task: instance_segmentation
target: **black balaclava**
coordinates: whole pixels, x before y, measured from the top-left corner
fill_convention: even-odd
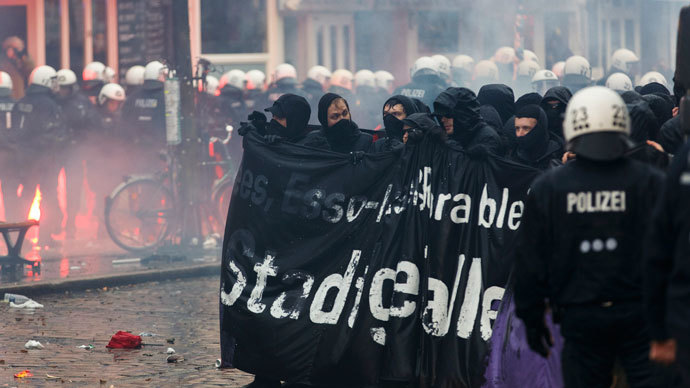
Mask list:
[[[403,130],[403,121],[390,114],[385,114],[383,117],[383,121],[387,138],[393,139],[402,140],[404,131]],[[389,105],[392,106],[399,104],[403,106],[406,116],[417,113],[417,108],[414,102],[408,97],[400,95],[395,95],[387,100],[384,104],[384,108]]]
[[[438,128],[438,124],[436,122],[429,113],[423,112],[418,113],[414,113],[402,120],[402,124],[410,126],[410,131],[418,130],[425,134],[430,132],[443,133],[442,129]]]
[[[657,120],[658,127],[660,128],[666,121],[670,120],[673,116],[672,112],[673,108],[672,104],[667,100],[661,96],[656,94],[648,94],[643,96],[644,99],[648,104],[650,108],[654,114]],[[650,140],[656,140],[656,137],[651,137],[650,135]]]
[[[490,105],[494,107],[499,114],[504,125],[509,118],[513,116],[515,112],[514,97],[513,91],[509,86],[502,84],[489,84],[481,87],[477,96],[478,102],[482,105]]]
[[[287,122],[287,127],[284,127],[273,118],[267,127],[267,133],[281,136],[294,141],[306,136],[308,132],[307,126],[311,113],[311,109],[306,99],[303,97],[288,93],[283,95],[276,100],[271,108],[264,109],[279,117],[284,117]]]
[[[669,90],[664,86],[661,84],[657,82],[652,82],[640,88],[640,89],[639,93],[644,96],[644,95],[660,93],[662,94],[669,95],[671,94]]]
[[[651,139],[657,138],[660,127],[652,110],[644,99],[639,99],[626,103],[630,119],[631,129],[630,139],[637,143],[643,143]]]
[[[335,99],[343,98],[339,95],[334,93],[326,93],[320,100],[318,106],[318,119],[322,126],[322,130],[332,150],[338,152],[344,152],[341,150],[346,149],[358,139],[360,132],[358,126],[352,120],[342,119],[332,126],[328,128],[328,109]],[[349,111],[349,105],[347,100],[343,99],[348,109]]]
[[[549,139],[549,134],[547,129],[548,125],[546,114],[538,105],[526,105],[517,112],[515,116],[516,120],[520,118],[532,118],[537,120],[535,127],[528,133],[521,137],[517,137],[517,154],[519,158],[528,161],[536,161],[544,155],[548,147]]]
[[[572,95],[572,94],[568,88],[561,86],[558,86],[551,88],[547,91],[542,99],[540,106],[545,111],[548,122],[548,130],[562,139],[563,137],[563,121],[567,105]],[[549,101],[558,101],[559,104],[554,108],[552,105],[548,104]]]
[[[434,102],[434,115],[438,117],[441,116],[448,116],[453,118],[453,123],[454,131],[448,138],[458,141],[464,147],[474,136],[474,132],[479,123],[483,122],[480,113],[480,106],[474,93],[470,90],[466,88],[450,87],[441,93]]]
[[[529,105],[539,105],[542,100],[542,96],[538,93],[532,92],[523,95],[515,101],[515,112],[519,111],[523,107]]]
[[[503,128],[503,124],[501,118],[496,109],[489,105],[480,106],[480,114],[484,121],[489,125],[495,129],[497,133],[501,132]]]

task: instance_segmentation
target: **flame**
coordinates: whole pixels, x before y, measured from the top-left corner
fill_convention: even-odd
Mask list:
[[[40,189],[40,185],[37,184],[34,198],[31,205],[28,215],[28,220],[33,220],[40,221],[41,213],[40,206],[42,198],[41,190]],[[35,245],[38,243],[39,233],[39,226],[34,228],[30,229],[28,233],[30,242]]]
[[[0,181],[0,221],[6,221],[6,214],[5,210],[4,197],[2,189],[2,181]]]
[[[75,220],[77,239],[96,239],[99,225],[97,217],[94,214],[96,199],[96,194],[91,190],[88,182],[88,178],[86,160],[82,161],[83,175],[82,189],[86,199],[85,204],[83,202],[79,213],[76,215]]]
[[[23,184],[19,184],[17,188],[17,197],[20,198],[22,197],[23,189],[24,188]]]
[[[15,378],[19,378],[32,377],[33,375],[29,370],[25,370],[15,374],[14,375]]]

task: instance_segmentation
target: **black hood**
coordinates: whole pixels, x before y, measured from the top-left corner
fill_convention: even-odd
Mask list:
[[[503,124],[500,116],[494,107],[490,105],[484,105],[480,107],[480,114],[483,119],[486,123],[492,127],[499,133],[503,130]]]
[[[320,99],[318,105],[318,120],[323,128],[328,128],[327,122],[328,123],[327,117],[328,113],[328,109],[333,101],[339,98],[343,98],[349,111],[349,104],[346,99],[338,94],[332,93],[329,92],[323,95]]]
[[[412,100],[416,106],[418,112],[427,113],[431,114],[431,110],[429,106],[425,104],[422,100],[416,98],[412,98]]]
[[[283,132],[275,134],[285,137],[290,140],[297,140],[305,136],[308,132],[307,126],[311,113],[311,109],[306,99],[303,97],[288,93],[283,95],[276,100],[272,107],[265,109],[276,116],[285,118],[287,122],[287,126]]]
[[[660,128],[666,121],[670,120],[673,116],[672,114],[673,106],[670,102],[661,96],[656,94],[650,94],[642,96],[648,104],[650,108],[654,114],[657,120],[658,127]],[[656,140],[656,137],[650,137],[650,140]]]
[[[548,121],[548,131],[560,139],[563,139],[563,121],[567,105],[572,95],[572,94],[568,88],[561,86],[556,86],[548,90],[543,97],[540,104],[541,108],[545,111]],[[559,104],[555,107],[548,103],[550,101],[557,101]]]
[[[659,93],[667,95],[668,95],[672,94],[670,92],[666,87],[661,84],[656,82],[652,82],[642,87],[639,92],[642,95],[646,95],[655,93]]]
[[[394,95],[387,100],[382,106],[401,104],[403,107],[407,116],[411,115],[411,114],[419,112],[417,106],[414,101],[410,98],[406,96],[400,95]]]
[[[383,118],[383,122],[386,134],[389,139],[396,139],[402,141],[404,133],[403,128],[403,122],[394,116],[384,113]],[[414,101],[408,97],[401,95],[396,95],[385,101],[383,107],[389,106],[402,105],[406,116],[410,116],[410,115],[418,112]]]
[[[515,110],[516,112],[525,106],[530,105],[539,105],[542,100],[542,96],[538,93],[532,92],[523,95],[515,101]]]
[[[642,95],[634,91],[627,91],[623,93],[622,92],[621,97],[626,104],[637,103],[641,101],[643,101],[643,99]]]
[[[320,100],[318,106],[318,119],[322,126],[321,131],[328,142],[331,149],[336,152],[349,152],[359,139],[361,132],[355,122],[351,120],[342,119],[332,126],[328,127],[328,118],[327,120],[328,109],[333,101],[343,97],[334,93],[326,93]],[[349,111],[349,105],[346,99],[343,99],[345,103]]]
[[[443,116],[449,116],[453,118],[453,122],[454,132],[448,137],[463,144],[467,144],[482,123],[484,124],[480,114],[480,106],[474,92],[466,88],[450,87],[441,93],[434,102],[434,115],[438,117]]]
[[[515,116],[515,121],[519,118],[532,118],[537,120],[535,127],[528,133],[521,137],[517,137],[517,147],[516,151],[518,158],[527,161],[537,161],[546,153],[550,140],[548,128],[548,122],[546,114],[538,105],[533,104],[525,106],[518,111]]]
[[[481,105],[490,105],[494,107],[499,114],[503,123],[505,123],[509,118],[513,116],[515,112],[514,97],[513,91],[509,86],[502,84],[489,84],[481,87],[477,96],[477,99]]]
[[[643,143],[650,139],[657,138],[660,127],[659,126],[655,115],[647,103],[643,98],[629,103],[626,102],[627,107],[630,118],[631,132],[630,138],[637,143]]]
[[[435,129],[438,129],[438,125],[431,115],[427,113],[413,113],[413,114],[402,120],[404,124],[409,126],[414,129],[414,128],[419,128],[422,132],[427,133]]]

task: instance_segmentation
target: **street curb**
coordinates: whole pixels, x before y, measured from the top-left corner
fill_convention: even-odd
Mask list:
[[[104,275],[85,278],[71,279],[65,279],[47,282],[38,282],[30,284],[24,284],[8,286],[0,286],[0,295],[7,293],[14,293],[32,297],[33,296],[86,290],[106,287],[110,287],[155,281],[216,275],[220,275],[220,263],[207,264],[160,270],[149,270],[109,275]]]

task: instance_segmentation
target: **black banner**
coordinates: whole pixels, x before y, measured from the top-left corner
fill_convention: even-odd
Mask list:
[[[221,346],[223,365],[272,378],[328,386],[362,386],[386,381],[411,383],[416,386],[451,387],[480,387],[485,381],[492,331],[509,276],[511,261],[506,252],[521,221],[525,195],[537,171],[491,156],[469,154],[444,144],[427,141],[395,153],[344,155],[285,143],[267,144],[251,132],[244,140],[244,158],[236,179],[224,238],[221,283]]]

